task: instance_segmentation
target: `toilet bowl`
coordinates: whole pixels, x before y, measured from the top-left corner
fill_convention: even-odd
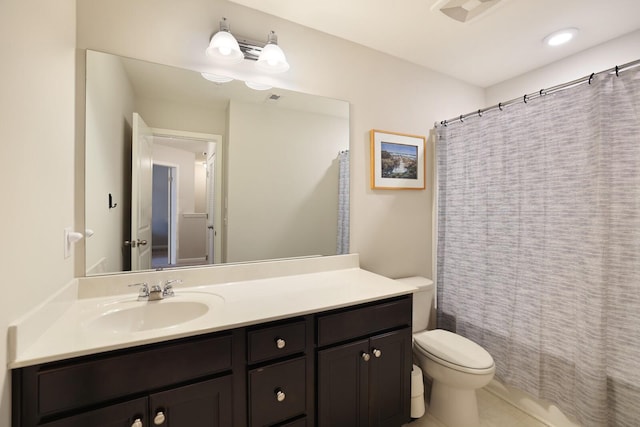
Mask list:
[[[476,390],[488,384],[493,378],[495,371],[495,364],[490,354],[479,345],[466,338],[448,331],[430,328],[433,303],[434,288],[432,280],[421,277],[397,279],[417,287],[418,291],[413,294],[413,352],[416,363],[431,380],[431,395],[427,412],[448,427],[478,427],[479,423]]]

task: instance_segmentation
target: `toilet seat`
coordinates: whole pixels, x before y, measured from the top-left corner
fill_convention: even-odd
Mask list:
[[[483,348],[469,339],[442,329],[419,332],[413,335],[416,349],[429,358],[436,362],[455,370],[471,374],[486,374],[495,370],[495,366],[494,361],[490,354]]]

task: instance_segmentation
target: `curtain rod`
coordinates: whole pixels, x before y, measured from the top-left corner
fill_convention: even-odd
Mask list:
[[[602,74],[611,74],[615,73],[617,76],[620,72],[634,67],[640,65],[640,60],[636,60],[620,66],[616,66],[606,70],[596,73],[568,82],[535,92],[530,94],[526,94],[522,97],[516,98],[473,112],[461,115],[457,117],[439,122],[435,122],[434,127],[445,126],[457,122],[464,122],[465,119],[475,116],[481,117],[485,113],[497,109],[502,110],[506,107],[521,102],[526,103],[531,100],[538,98],[542,96],[588,82],[590,84],[593,78]]]

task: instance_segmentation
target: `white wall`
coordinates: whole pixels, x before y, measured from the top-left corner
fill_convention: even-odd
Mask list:
[[[132,117],[134,110],[134,93],[120,59],[113,56],[87,52],[87,74],[92,77],[87,80],[86,93],[86,121],[85,136],[87,142],[85,152],[87,164],[93,165],[85,169],[86,187],[91,189],[86,196],[85,210],[86,228],[94,230],[94,235],[86,241],[86,263],[88,271],[101,272],[123,271],[122,247],[125,235],[123,230],[124,218],[129,216],[130,180],[124,178],[130,176],[130,159],[132,124]],[[117,205],[113,210],[108,207],[108,194],[112,194],[113,200]]]
[[[308,255],[335,255],[336,247],[338,200],[338,153],[348,148],[349,140],[347,119],[315,113],[283,109],[276,104],[253,104],[231,101],[230,106],[226,177],[228,196],[226,262],[234,262]],[[312,162],[298,162],[291,159],[313,159]]]
[[[369,186],[369,130],[373,128],[427,136],[434,122],[484,104],[484,90],[349,42],[222,0],[192,0],[188,2],[169,0],[110,1],[84,0],[78,3],[78,46],[200,71],[216,71],[216,67],[207,58],[204,51],[222,16],[228,17],[235,33],[253,39],[263,39],[270,30],[276,30],[292,69],[281,77],[271,78],[275,86],[349,101],[351,105],[350,116],[351,168],[351,251],[360,253],[362,267],[392,277],[421,274],[431,276],[431,227],[432,189],[431,166],[426,191],[372,191]],[[248,76],[250,72],[242,69],[236,76]]]
[[[75,12],[75,0],[59,0],[54,2],[47,0],[3,0],[0,6],[0,86],[0,157],[3,161],[0,171],[2,209],[0,263],[2,278],[0,282],[0,329],[4,335],[0,342],[0,366],[6,366],[6,331],[9,323],[39,303],[73,278],[74,258],[63,259],[63,228],[74,224],[74,168]],[[0,369],[0,427],[10,427],[10,374],[4,369]]]
[[[178,103],[174,103],[163,100],[137,97],[135,102],[137,111],[143,116],[150,127],[166,129],[205,133],[220,135],[225,134],[226,128],[225,120],[226,114],[226,109],[222,108],[218,109],[214,108],[196,107]]]
[[[551,64],[550,65],[490,87],[486,89],[487,106],[493,105],[534,92],[568,82],[620,65],[640,59],[640,30],[615,39]]]

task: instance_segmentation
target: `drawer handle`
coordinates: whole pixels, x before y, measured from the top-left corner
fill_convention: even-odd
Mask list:
[[[381,350],[377,349],[374,348],[372,352],[373,354],[376,358],[380,358],[382,354]]]
[[[154,418],[154,424],[157,425],[161,425],[165,422],[166,418],[163,412],[159,410]]]
[[[370,359],[370,354],[365,352],[362,352],[361,354],[361,358],[366,362],[368,362]]]
[[[140,418],[136,418],[134,422],[132,423],[131,427],[143,427],[143,424]]]
[[[286,395],[281,389],[277,389],[275,393],[277,401],[279,402],[283,402],[285,400],[286,396]]]
[[[282,349],[285,348],[286,344],[286,342],[285,340],[281,338],[277,338],[276,341],[276,346],[278,349]]]

